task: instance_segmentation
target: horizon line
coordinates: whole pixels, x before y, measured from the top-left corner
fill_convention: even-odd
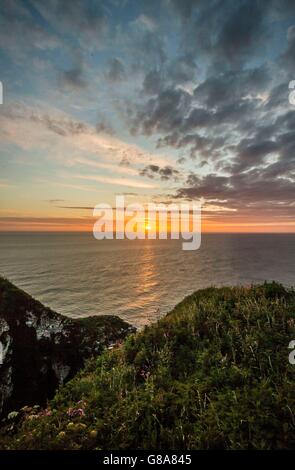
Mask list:
[[[20,234],[24,233],[28,234],[29,233],[60,234],[93,234],[93,230],[0,230],[0,234],[14,234],[18,233]],[[280,234],[295,235],[295,231],[277,231],[273,232],[269,231],[214,231],[202,230],[200,234],[261,234],[278,235]],[[168,236],[169,234],[172,232],[168,232]],[[115,237],[114,240],[118,240]],[[114,234],[115,236],[115,231]]]

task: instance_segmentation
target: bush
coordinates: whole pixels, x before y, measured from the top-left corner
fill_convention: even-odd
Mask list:
[[[119,348],[105,352],[99,357],[90,361],[82,372],[60,389],[45,411],[23,413],[11,429],[11,422],[2,429],[2,448],[11,449],[245,449],[262,449],[295,448],[295,408],[294,367],[288,363],[288,344],[295,336],[295,293],[275,283],[245,288],[211,288],[199,291],[185,299],[159,322],[128,338]]]

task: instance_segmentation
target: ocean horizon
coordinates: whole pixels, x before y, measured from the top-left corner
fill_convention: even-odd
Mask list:
[[[50,308],[62,314],[75,318],[86,317],[90,315],[117,315],[139,328],[156,320],[170,310],[186,296],[197,290],[211,286],[240,285],[248,285],[276,280],[288,287],[294,286],[295,272],[295,234],[283,233],[209,233],[203,234],[200,250],[184,252],[181,247],[182,240],[95,240],[90,232],[1,232],[0,237],[0,274],[8,279]]]

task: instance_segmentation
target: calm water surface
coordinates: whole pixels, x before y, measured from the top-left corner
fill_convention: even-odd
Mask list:
[[[211,286],[246,284],[275,280],[279,281],[288,286],[295,285],[295,235],[283,234],[213,234],[203,235],[201,247],[198,251],[182,251],[180,242],[168,240],[153,240],[121,241],[111,240],[97,241],[89,234],[46,234],[42,233],[10,234],[1,233],[0,238],[0,273],[45,304],[60,313],[74,317],[104,314],[115,314],[140,327],[168,311],[185,296],[200,288]]]

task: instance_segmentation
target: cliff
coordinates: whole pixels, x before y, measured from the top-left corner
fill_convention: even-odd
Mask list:
[[[37,404],[45,404],[47,399],[52,397],[57,387],[73,377],[84,364],[86,359],[101,353],[104,347],[110,346],[126,337],[134,328],[116,316],[95,316],[78,320],[74,320],[53,312],[3,278],[0,278],[0,415],[4,416],[11,410],[16,410],[24,405]]]
[[[158,322],[127,338],[120,347],[104,351],[101,355],[91,359],[73,379],[59,389],[46,408],[25,408],[18,413],[10,413],[0,432],[0,449],[162,449],[186,450],[197,449],[295,449],[295,368],[289,361],[289,342],[295,338],[295,292],[275,283],[248,287],[208,288],[197,292],[185,299],[168,314]]]

